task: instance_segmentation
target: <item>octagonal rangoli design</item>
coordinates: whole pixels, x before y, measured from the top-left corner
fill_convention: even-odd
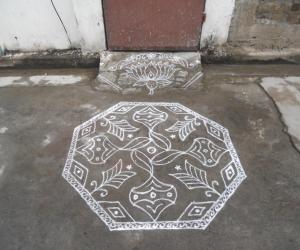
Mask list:
[[[218,213],[246,176],[230,138],[226,128],[178,103],[150,103],[122,102],[99,114],[75,128],[69,153],[63,173],[63,177],[70,183],[86,202],[93,211],[98,215],[111,230],[182,229],[205,229]]]

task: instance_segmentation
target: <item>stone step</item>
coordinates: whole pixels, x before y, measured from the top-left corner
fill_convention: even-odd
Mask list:
[[[97,89],[104,90],[110,90],[119,91],[123,93],[128,93],[128,90],[140,90],[147,91],[151,95],[152,95],[161,88],[187,88],[198,81],[202,77],[201,57],[199,52],[175,52],[161,53],[147,52],[143,53],[137,52],[113,52],[103,51],[100,55],[99,73],[97,79]]]

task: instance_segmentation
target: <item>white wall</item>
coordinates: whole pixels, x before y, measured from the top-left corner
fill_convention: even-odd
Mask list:
[[[50,0],[28,0],[24,1],[16,0],[11,0],[7,1],[3,0],[0,3],[0,46],[10,50],[34,51],[50,49],[67,49],[71,47],[80,47],[85,50],[98,51],[105,48],[105,34],[103,25],[101,0],[52,0],[63,22],[68,34],[67,35],[52,5]]]
[[[81,35],[80,46],[83,50],[88,50],[97,51],[102,50],[106,48],[105,33],[103,18],[102,9],[102,4],[101,0],[72,0],[77,21],[78,25],[78,30]]]
[[[233,15],[235,4],[235,0],[206,0],[205,13],[206,11],[206,20],[203,25],[201,37],[201,46],[204,46],[207,40],[213,39],[216,44],[220,45],[225,44],[227,40],[232,17]]]
[[[34,51],[49,49],[67,49],[71,47],[80,48],[89,51],[97,51],[105,49],[105,35],[102,11],[101,0],[52,0],[55,5],[67,31],[67,35],[52,5],[50,0],[28,0],[24,1],[16,0],[0,0],[0,47],[11,50]],[[206,0],[206,9],[207,17],[203,27],[201,38],[201,46],[204,46],[207,39],[213,38],[217,44],[222,44],[227,41],[230,24],[235,4],[235,0]]]

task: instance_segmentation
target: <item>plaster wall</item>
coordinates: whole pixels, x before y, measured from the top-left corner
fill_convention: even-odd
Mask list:
[[[257,50],[277,50],[277,51],[289,49],[300,49],[300,0],[240,0],[236,0],[236,5],[233,17],[229,34],[228,43],[232,46],[239,47],[237,46],[250,47]]]
[[[239,61],[244,55],[257,56],[264,58],[275,58],[282,55],[289,56],[300,55],[300,0],[206,0],[205,10],[207,17],[202,30],[200,45],[204,55],[213,56],[217,58],[227,58],[236,55]],[[0,19],[0,55],[2,50],[41,51],[49,49],[63,49],[78,48],[84,51],[96,52],[106,49],[104,24],[102,11],[101,0],[29,0],[25,1],[12,0],[8,1],[0,1],[1,14]]]
[[[83,1],[77,0],[52,0],[29,0],[25,1],[11,0],[9,1],[0,1],[0,7],[1,11],[0,20],[0,48],[8,50],[33,51],[38,51],[50,49],[59,49],[80,48],[91,51],[97,51],[105,48],[105,36],[102,15],[101,0],[87,0]]]
[[[205,12],[206,14],[206,20],[203,25],[202,29],[201,38],[201,47],[203,47],[208,43],[212,41],[216,44],[219,45],[226,43],[233,13],[235,5],[235,0],[206,0]]]
[[[1,11],[0,20],[0,42],[3,48],[14,50],[41,50],[51,48],[64,49],[69,47],[70,45],[58,18],[57,17],[51,5],[51,1],[39,0],[31,0],[25,1],[12,0],[8,1],[0,1],[0,7]]]
[[[0,18],[0,46],[8,50],[35,51],[50,49],[60,49],[79,48],[89,51],[98,51],[106,48],[105,39],[105,34],[101,2],[100,0],[52,0],[53,6],[50,0],[30,0],[26,1],[10,0],[10,1],[0,1],[0,8],[4,10]],[[203,27],[201,44],[210,39],[214,38],[218,44],[226,43],[235,0],[207,0],[206,7],[207,19]],[[54,9],[53,4],[57,10]]]
[[[74,13],[76,17],[77,23],[77,29],[81,36],[80,45],[80,49],[88,51],[98,51],[106,49],[106,42],[104,24],[102,10],[102,4],[101,0],[72,0],[74,9]]]

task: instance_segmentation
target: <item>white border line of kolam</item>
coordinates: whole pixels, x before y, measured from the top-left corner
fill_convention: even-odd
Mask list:
[[[201,229],[205,230],[210,223],[237,189],[243,180],[247,177],[243,169],[235,149],[231,141],[228,130],[219,124],[178,103],[158,102],[119,102],[119,103],[93,117],[89,120],[78,126],[74,130],[70,148],[68,154],[66,163],[64,167],[62,175],[65,180],[72,185],[72,187],[76,190],[89,206],[108,227],[110,231],[139,230],[154,230],[158,229],[163,230]],[[237,178],[229,185],[219,198],[215,201],[213,205],[200,220],[186,221],[168,221],[146,222],[114,222],[98,203],[90,194],[69,172],[73,158],[79,131],[82,128],[88,125],[125,104],[127,105],[152,106],[176,106],[204,120],[211,125],[221,130],[224,134],[224,140],[229,150],[231,156],[237,166],[238,174]]]

